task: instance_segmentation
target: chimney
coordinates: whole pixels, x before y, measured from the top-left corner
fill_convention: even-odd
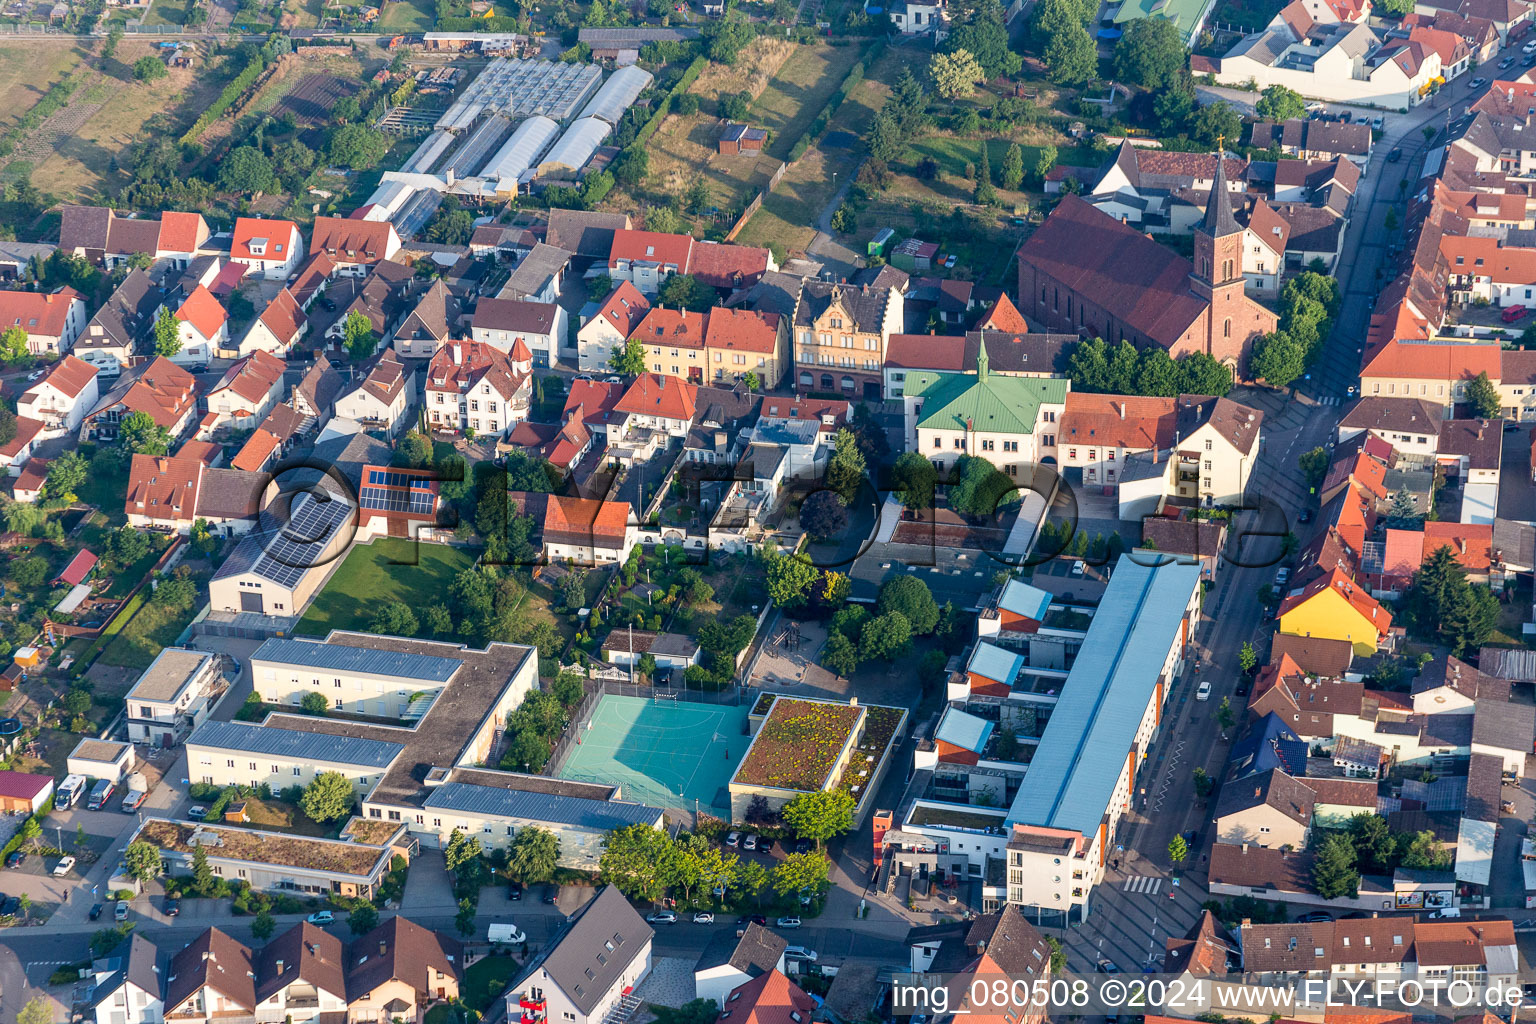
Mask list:
[[[451,353],[452,361],[454,365],[462,365],[462,346],[456,343],[452,346]]]
[[[1126,418],[1126,414],[1127,408],[1126,403],[1122,401],[1123,402],[1117,403],[1120,419],[1123,420]]]

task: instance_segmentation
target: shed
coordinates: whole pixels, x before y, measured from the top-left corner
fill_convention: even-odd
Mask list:
[[[26,668],[35,668],[42,662],[42,655],[40,649],[34,646],[24,646],[17,649],[14,654],[14,662]]]
[[[98,780],[105,779],[116,784],[132,772],[137,763],[132,744],[91,738],[81,740],[68,756],[66,765],[68,773]]]
[[[884,227],[872,238],[867,247],[867,255],[884,255],[885,250],[894,237],[894,230],[890,227]]]
[[[722,154],[735,155],[740,153],[761,151],[768,137],[767,129],[753,128],[745,124],[726,121],[718,141],[718,152]]]
[[[0,772],[0,812],[37,814],[52,796],[54,789],[54,779],[50,776],[6,770]]]
[[[56,578],[52,582],[56,585],[61,583],[73,586],[83,583],[87,578],[98,562],[97,556],[87,550],[81,549],[71,560]]]

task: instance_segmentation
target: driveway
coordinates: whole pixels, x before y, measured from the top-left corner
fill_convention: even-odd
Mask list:
[[[412,862],[401,902],[401,912],[413,918],[422,915],[454,915],[457,911],[457,903],[454,897],[452,883],[441,852],[423,847]]]

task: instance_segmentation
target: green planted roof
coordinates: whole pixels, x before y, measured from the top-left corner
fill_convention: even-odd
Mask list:
[[[965,430],[969,421],[973,430],[984,432],[1032,434],[1041,404],[1064,404],[1069,382],[1065,379],[1005,376],[988,373],[984,366],[979,374],[940,373],[931,371],[908,373],[903,394],[922,398],[922,415],[917,425],[919,429]]]

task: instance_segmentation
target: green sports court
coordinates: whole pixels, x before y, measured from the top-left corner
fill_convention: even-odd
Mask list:
[[[607,695],[602,697],[558,775],[563,779],[620,785],[623,798],[669,809],[693,811],[696,807],[728,815],[730,803],[727,785],[748,745],[749,737],[744,733],[749,707],[707,705],[679,700]]]

